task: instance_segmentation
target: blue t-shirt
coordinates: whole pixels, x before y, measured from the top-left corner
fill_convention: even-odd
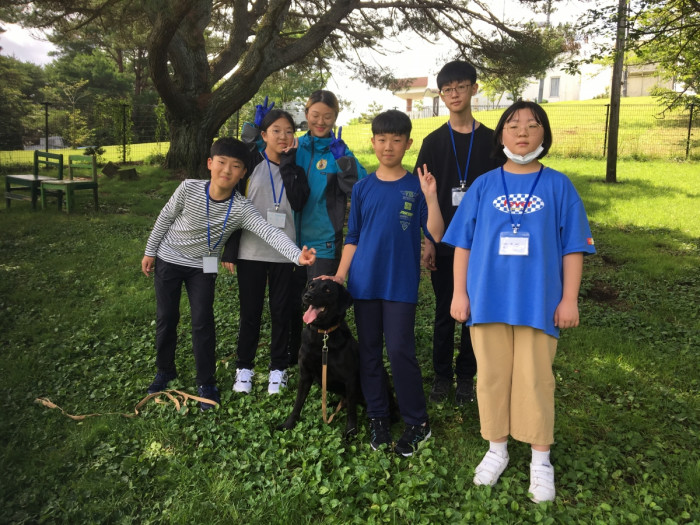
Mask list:
[[[527,198],[538,172],[527,174],[504,173],[513,220],[522,224],[519,231],[529,233],[529,252],[527,256],[499,255],[500,236],[502,232],[512,233],[511,217],[508,212],[500,167],[479,177],[468,190],[442,240],[446,244],[470,250],[467,281],[471,313],[466,325],[486,323],[503,323],[537,328],[557,338],[560,332],[554,325],[554,313],[562,298],[563,288],[562,258],[565,254],[580,252],[587,254],[596,253],[583,204],[572,183],[563,173],[545,167],[531,197]],[[522,213],[528,199],[531,205]]]
[[[355,299],[375,300],[379,299],[417,304],[420,274],[421,230],[432,240],[427,230],[428,208],[417,177],[407,171],[402,178],[395,181],[382,181],[373,173],[356,183],[352,191],[348,230],[345,243],[357,246],[349,271],[348,280],[348,290]]]

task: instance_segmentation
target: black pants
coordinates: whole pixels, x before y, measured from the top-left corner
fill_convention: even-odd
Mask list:
[[[335,275],[339,263],[339,259],[329,259],[317,258],[314,264],[308,267],[302,266],[294,266],[292,277],[292,286],[290,292],[289,302],[290,320],[290,332],[288,348],[289,350],[289,360],[290,364],[296,364],[298,359],[298,354],[301,342],[301,334],[303,327],[303,313],[301,307],[301,299],[302,293],[308,281],[312,280],[316,277],[323,275]]]
[[[216,365],[215,350],[216,343],[213,307],[215,290],[216,274],[204,274],[201,268],[194,268],[174,264],[158,259],[156,263],[154,280],[157,304],[156,335],[156,365],[159,371],[176,374],[175,357],[177,342],[177,328],[180,318],[180,301],[183,282],[186,289],[191,311],[192,335],[192,343],[196,369],[196,382],[198,386],[215,384],[215,369]]]
[[[369,418],[382,417],[390,417],[390,407],[383,360],[383,347],[385,342],[401,416],[405,423],[413,425],[420,425],[427,421],[428,417],[420,367],[416,357],[415,338],[415,324],[416,304],[381,300],[354,300],[354,311],[359,343],[360,375],[363,394],[367,403],[367,414]]]
[[[461,329],[460,346],[453,370],[455,320],[451,317],[450,310],[453,293],[453,255],[435,257],[437,270],[431,272],[431,280],[435,296],[435,310],[433,344],[433,366],[436,375],[451,380],[456,373],[458,381],[462,379],[472,379],[476,373],[476,361],[468,328],[461,322]]]
[[[295,265],[290,263],[278,263],[259,261],[239,260],[237,264],[237,272],[239,288],[240,312],[240,319],[236,368],[253,369],[257,349],[260,337],[261,317],[262,319],[266,284],[269,290],[268,294],[271,323],[270,370],[284,370],[288,367],[289,313],[288,305],[291,286],[292,272]]]

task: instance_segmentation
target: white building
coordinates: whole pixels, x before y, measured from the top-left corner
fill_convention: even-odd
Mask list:
[[[566,72],[563,67],[556,67],[547,71],[542,88],[542,100],[549,102],[560,102],[584,100],[609,97],[612,67],[595,64],[582,64],[579,69],[579,73],[573,75]],[[419,77],[398,80],[396,88],[391,91],[396,96],[406,101],[405,112],[413,118],[447,115],[448,111],[439,96],[439,92],[434,78]],[[648,96],[654,87],[659,86],[673,89],[673,83],[662,78],[655,64],[637,66],[629,66],[625,68],[626,84],[623,88],[623,97]],[[540,80],[532,78],[521,96],[525,100],[539,100]],[[479,91],[472,99],[472,107],[489,106],[488,98]],[[509,103],[508,99],[504,96],[500,104]]]
[[[608,93],[611,79],[611,67],[594,64],[585,64],[580,67],[580,72],[575,75],[568,74],[561,66],[548,70],[544,80],[542,99],[551,102],[575,101],[592,99],[598,96],[603,96]],[[521,95],[524,100],[539,100],[540,79],[532,79]]]

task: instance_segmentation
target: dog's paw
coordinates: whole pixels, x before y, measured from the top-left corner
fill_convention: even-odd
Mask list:
[[[281,431],[290,430],[294,428],[296,424],[296,422],[291,422],[288,420],[283,423],[279,424],[276,428],[276,430]]]

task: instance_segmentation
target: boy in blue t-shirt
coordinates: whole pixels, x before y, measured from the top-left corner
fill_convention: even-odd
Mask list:
[[[417,170],[418,178],[401,165],[404,154],[412,144],[410,118],[400,111],[391,110],[378,115],[372,122],[372,145],[379,162],[378,170],[353,186],[347,236],[337,272],[332,279],[342,284],[348,277],[348,288],[354,300],[354,312],[359,342],[361,383],[371,427],[371,447],[376,450],[382,445],[391,446],[389,402],[383,364],[383,338],[385,341],[400,412],[406,428],[394,448],[395,453],[410,457],[421,442],[431,435],[422,383],[422,377],[416,356],[414,329],[420,270],[421,230],[435,242],[439,242],[445,229],[437,199],[435,179],[425,166]]]

